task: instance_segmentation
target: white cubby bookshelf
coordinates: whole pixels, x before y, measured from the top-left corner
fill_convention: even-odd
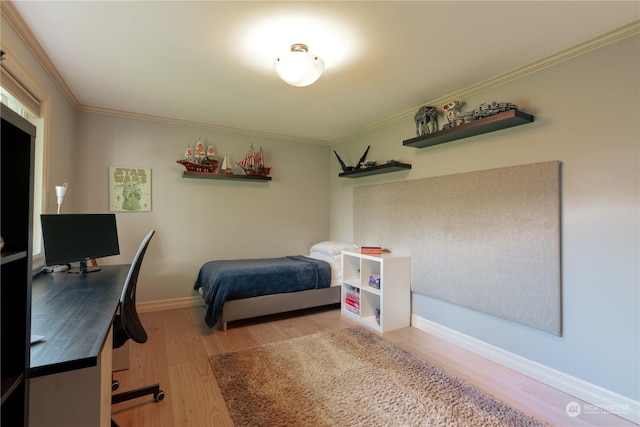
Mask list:
[[[381,255],[371,255],[342,251],[342,276],[341,309],[343,313],[380,332],[384,332],[410,326],[410,289],[411,267],[410,257],[385,253]],[[380,289],[370,286],[370,278],[374,273],[380,276]],[[359,304],[348,304],[359,298]]]

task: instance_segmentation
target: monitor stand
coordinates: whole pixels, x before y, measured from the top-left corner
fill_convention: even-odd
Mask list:
[[[68,273],[73,274],[83,274],[100,271],[100,267],[88,267],[87,265],[87,261],[85,260],[81,260],[78,267],[74,267],[68,270]]]

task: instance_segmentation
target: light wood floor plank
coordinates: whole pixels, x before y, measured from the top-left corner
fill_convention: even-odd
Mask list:
[[[172,388],[171,402],[173,407],[175,427],[208,426],[217,426],[232,425],[229,415],[212,373],[204,377],[193,365],[186,363],[169,367],[171,385],[178,384],[177,388]]]
[[[182,427],[233,426],[208,361],[209,356],[229,351],[237,351],[269,343],[307,335],[324,330],[346,328],[357,324],[354,320],[342,315],[338,309],[313,309],[293,314],[275,315],[259,319],[232,322],[227,331],[211,331],[204,323],[204,306],[176,310],[140,314],[141,319],[150,338],[146,344],[131,344],[130,370],[115,373],[114,377],[120,381],[123,390],[157,382],[166,393],[165,400],[156,404],[150,396],[112,406],[113,418],[123,427]],[[385,333],[384,337],[426,361],[436,365],[529,414],[556,426],[636,426],[630,422],[612,414],[582,414],[574,419],[566,414],[566,405],[570,402],[584,402],[417,329],[409,327]]]

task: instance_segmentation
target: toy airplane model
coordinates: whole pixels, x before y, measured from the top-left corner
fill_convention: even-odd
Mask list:
[[[343,172],[346,172],[354,170],[359,170],[365,162],[366,157],[370,148],[370,146],[369,145],[363,154],[360,158],[359,161],[355,167],[346,165],[335,150],[334,149],[334,154],[335,154],[340,164],[341,168]]]

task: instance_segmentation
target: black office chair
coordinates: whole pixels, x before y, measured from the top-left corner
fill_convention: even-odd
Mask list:
[[[138,316],[136,309],[136,299],[135,301],[137,281],[143,258],[150,241],[156,231],[152,229],[144,238],[132,262],[120,300],[119,312],[116,316],[113,323],[113,348],[118,348],[122,346],[130,339],[138,343],[145,343],[148,339],[147,334]],[[159,384],[152,385],[116,394],[112,396],[112,404],[114,404],[152,394],[156,403],[164,399],[164,391],[160,390]],[[115,390],[119,387],[118,381],[112,381],[112,389]],[[112,426],[118,425],[112,420]]]

